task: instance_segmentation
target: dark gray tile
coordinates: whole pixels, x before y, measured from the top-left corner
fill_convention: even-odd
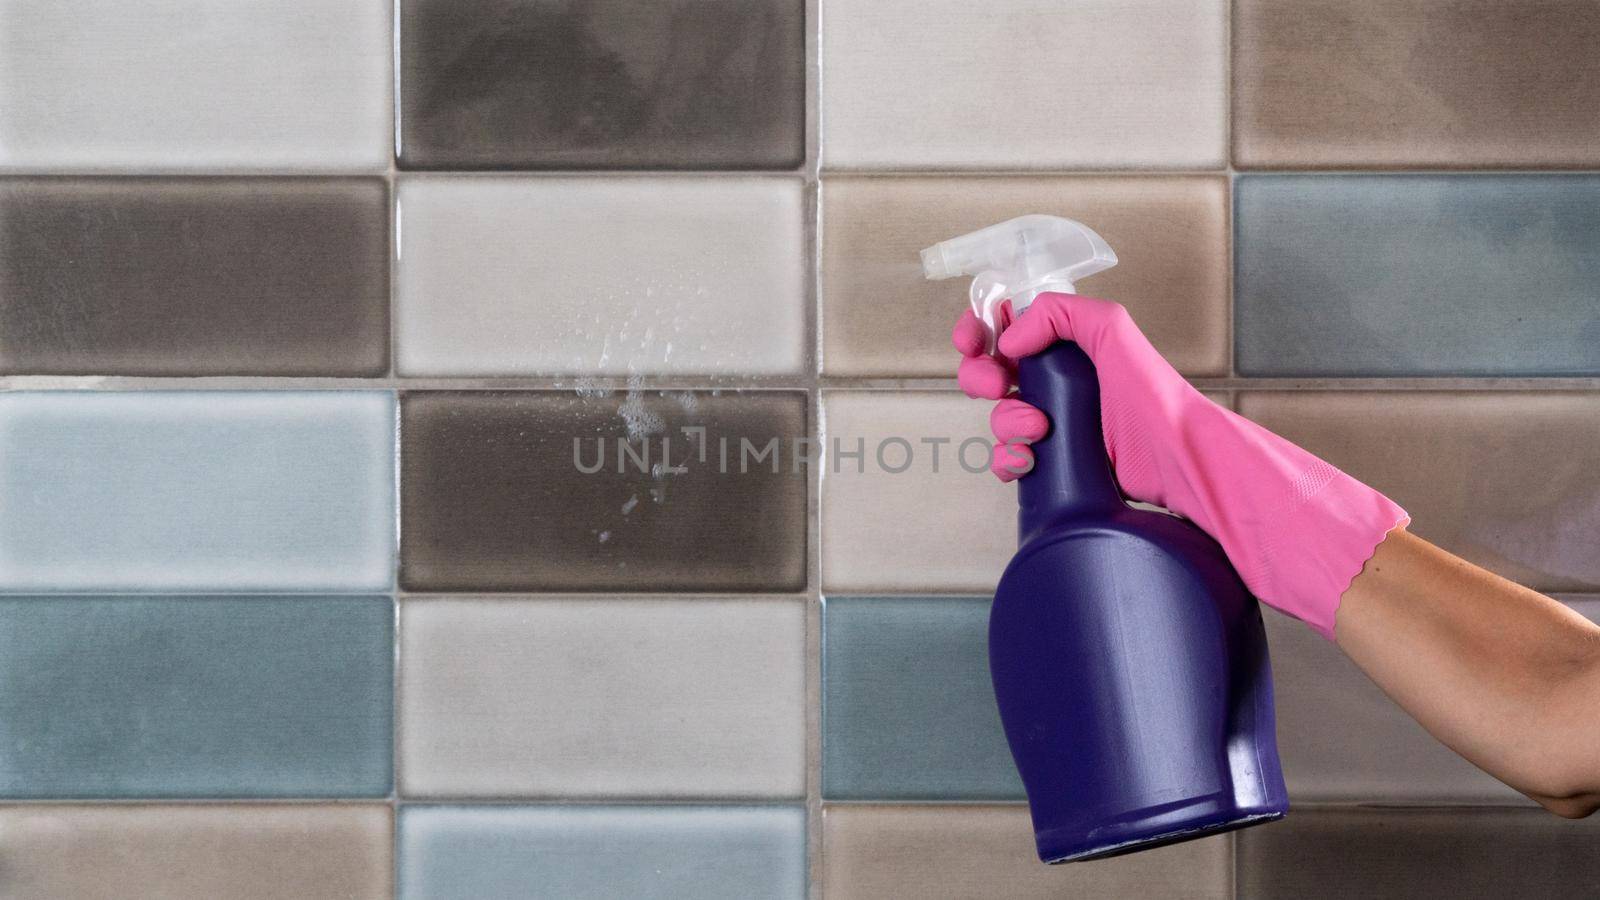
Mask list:
[[[0,598],[0,796],[15,798],[369,797],[387,795],[391,782],[393,604],[388,597],[102,596]]]
[[[1498,808],[1412,809],[1296,809],[1283,821],[1237,832],[1237,884],[1240,898],[1376,898],[1456,900],[1551,897],[1594,897],[1600,892],[1600,818],[1578,821],[1562,819],[1540,810]]]
[[[598,0],[577,5],[549,0],[402,0],[400,19],[401,164],[409,168],[605,167],[610,168],[781,168],[797,166],[804,156],[804,0]]]
[[[823,633],[823,796],[840,800],[974,800],[1021,799],[1025,796],[1003,732],[989,674],[987,646],[988,597],[834,598],[825,600]]]
[[[1592,375],[1600,372],[1600,176],[1294,175],[1243,177],[1236,186],[1236,312],[1237,368],[1244,375],[1294,376]]]
[[[403,809],[398,828],[398,896],[426,900],[531,897],[596,900],[624,897],[711,900],[798,900],[806,895],[806,812],[798,806],[560,806],[526,807],[417,806]]]
[[[237,374],[363,376],[384,375],[388,367],[389,221],[386,186],[378,179],[152,179],[35,178],[0,181],[0,372],[14,374],[85,374],[182,376]]]
[[[807,499],[805,466],[796,465],[795,441],[807,435],[805,396],[794,392],[679,393],[632,391],[624,394],[533,392],[431,392],[406,394],[402,400],[402,585],[413,591],[796,591],[805,585]],[[773,455],[754,461],[774,440]]]

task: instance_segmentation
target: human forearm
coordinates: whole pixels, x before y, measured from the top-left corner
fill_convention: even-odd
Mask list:
[[[1600,628],[1561,604],[1468,563],[1399,528],[1389,534],[1343,596],[1337,615],[1337,643],[1381,688],[1435,737],[1476,765],[1560,815],[1583,816],[1600,804]]]

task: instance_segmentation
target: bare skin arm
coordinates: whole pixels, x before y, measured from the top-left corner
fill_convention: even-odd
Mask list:
[[[1600,809],[1600,628],[1560,603],[1479,568],[1401,529],[1390,533],[1341,599],[1336,631],[1338,645],[1389,696],[1446,746],[1554,813],[1577,819]]]

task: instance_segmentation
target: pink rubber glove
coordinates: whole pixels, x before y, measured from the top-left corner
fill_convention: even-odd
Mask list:
[[[1105,446],[1120,488],[1126,497],[1158,505],[1189,518],[1219,542],[1246,585],[1261,601],[1303,621],[1332,641],[1340,597],[1388,533],[1410,522],[1406,513],[1388,498],[1299,447],[1203,397],[1158,354],[1119,303],[1047,292],[1038,296],[1026,313],[1012,321],[1008,304],[1003,310],[997,355],[986,355],[984,327],[969,310],[957,324],[951,338],[964,357],[957,378],[968,396],[1001,400],[991,415],[991,427],[999,440],[993,469],[1007,482],[1031,468],[1032,456],[1026,444],[1043,438],[1049,427],[1043,412],[1009,395],[1015,383],[1015,358],[1041,352],[1059,340],[1075,340],[1095,364],[1099,376]]]

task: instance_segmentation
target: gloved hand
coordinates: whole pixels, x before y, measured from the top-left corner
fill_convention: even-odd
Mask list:
[[[1014,320],[1007,303],[1000,312],[998,350],[986,355],[984,326],[969,310],[957,323],[951,339],[963,356],[957,379],[968,396],[998,400],[990,424],[999,441],[992,470],[1009,482],[1031,468],[1032,454],[1026,445],[1045,436],[1049,425],[1043,413],[1013,396],[1016,358],[1041,352],[1059,340],[1076,341],[1096,366],[1100,387],[1104,441],[1118,484],[1126,497],[1162,506],[1193,521],[1219,542],[1247,587],[1263,602],[1300,619],[1332,641],[1339,599],[1388,533],[1410,522],[1405,512],[1388,498],[1297,446],[1203,397],[1158,354],[1119,303],[1047,292]]]

